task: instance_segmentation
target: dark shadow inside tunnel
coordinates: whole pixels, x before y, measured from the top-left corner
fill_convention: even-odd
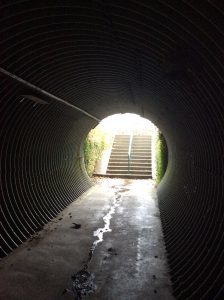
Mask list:
[[[15,1],[1,1],[0,8],[1,33],[0,62],[0,115],[0,195],[1,217],[0,256],[4,257],[42,227],[91,186],[91,182],[84,166],[82,144],[90,129],[95,127],[99,121],[109,115],[127,112],[138,114],[152,121],[163,132],[169,151],[169,160],[166,172],[158,188],[159,206],[174,293],[178,299],[223,299],[224,257],[224,204],[223,200],[224,150],[224,93],[223,76],[224,72],[223,55],[224,32],[223,19],[224,11],[222,1],[145,1],[64,1]]]

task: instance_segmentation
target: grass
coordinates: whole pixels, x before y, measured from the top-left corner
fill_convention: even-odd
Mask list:
[[[168,150],[166,142],[164,136],[161,134],[163,133],[159,133],[156,145],[156,179],[157,183],[160,183],[166,171],[167,166],[168,162]]]

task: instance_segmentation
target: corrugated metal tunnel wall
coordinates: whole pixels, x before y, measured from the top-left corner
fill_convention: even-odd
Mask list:
[[[158,190],[163,227],[174,291],[178,299],[221,299],[223,291],[224,265],[224,205],[223,198],[224,128],[223,77],[224,13],[222,1],[161,0],[153,1],[93,1],[1,1],[0,13],[1,17],[0,61],[1,103],[0,135],[1,183],[1,256],[5,255],[36,231],[91,185],[83,167],[82,142],[89,129],[96,125],[96,121],[34,88],[6,73],[6,71],[82,109],[99,119],[117,112],[135,112],[151,120],[164,132],[169,148],[169,163],[167,172]],[[32,101],[34,96],[42,101]]]

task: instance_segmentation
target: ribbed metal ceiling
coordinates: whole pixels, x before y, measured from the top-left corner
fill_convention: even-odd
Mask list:
[[[57,98],[76,106],[98,119],[119,112],[134,112],[152,120],[165,134],[169,148],[169,166],[165,177],[159,188],[160,207],[165,239],[175,294],[178,299],[222,299],[224,271],[223,167],[224,161],[224,101],[224,67],[223,63],[224,27],[224,9],[222,1],[165,0],[147,1],[93,1],[5,1],[0,3],[0,41],[1,117],[0,121],[1,195],[1,256],[5,255],[36,231],[90,186],[83,164],[82,142],[89,130],[97,123],[86,115],[56,100]],[[27,82],[38,88],[31,87]]]

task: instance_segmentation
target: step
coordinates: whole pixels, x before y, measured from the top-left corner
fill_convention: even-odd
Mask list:
[[[129,170],[131,171],[127,170],[108,170],[106,174],[109,174],[107,173],[112,174],[138,174],[151,175],[152,173],[152,171],[150,170],[143,171],[139,170]]]
[[[121,141],[117,142],[119,141],[114,141],[113,146],[116,146],[114,145],[119,146],[124,145],[125,146],[129,146],[129,141]]]
[[[152,139],[150,136],[148,137],[141,136],[143,137],[132,136],[134,137],[131,139],[136,140],[146,140],[147,141]]]
[[[152,158],[148,156],[150,155],[143,155],[145,156],[141,155],[140,156],[138,155],[131,155],[131,160],[137,160],[141,159],[142,160],[148,160]]]
[[[152,153],[151,148],[147,149],[143,148],[139,148],[133,149],[132,147],[131,151],[132,153],[135,152],[140,152],[141,153],[142,152],[151,153],[151,151]]]
[[[129,148],[129,144],[113,144],[112,149],[119,148]]]
[[[119,148],[129,148],[129,144],[113,144],[112,149]]]
[[[151,157],[151,153],[147,152],[135,152],[131,153],[131,155],[132,159],[134,157],[138,157],[136,156],[140,157],[144,157],[143,158],[147,157]]]
[[[125,172],[127,173],[123,172],[124,173],[117,172],[113,172],[115,173],[106,173],[106,175],[111,176],[111,175],[115,177],[116,176],[118,177],[122,175],[126,175],[139,176],[147,176],[149,178],[153,177],[152,176],[152,174],[142,173],[143,174],[136,173],[138,174],[131,173]]]
[[[132,153],[131,156],[131,160],[137,158],[148,159],[152,156],[147,154],[149,153]]]
[[[151,159],[151,152],[133,152],[132,154],[131,152],[131,157],[144,158],[149,158],[150,157]]]
[[[131,171],[140,173],[143,172],[152,172],[152,168],[151,167],[141,168],[132,168],[131,166],[129,170],[128,166],[122,167],[119,166],[115,168],[109,168],[107,169],[107,173],[113,172],[117,171],[115,172],[119,173],[119,171],[126,171],[128,174],[128,171],[133,172]]]
[[[143,166],[144,165],[148,165],[150,164],[151,166],[152,161],[150,160],[144,161],[132,160],[129,162],[133,165]],[[113,161],[109,161],[108,166],[111,165],[111,166],[116,165],[123,165],[121,164],[127,165],[128,161],[129,160],[124,160],[120,161],[122,160],[115,161],[111,160]]]
[[[151,149],[151,145],[149,145],[143,144],[145,145],[132,144],[132,148],[136,149],[134,148],[140,149],[144,148],[149,149]]]
[[[114,156],[127,156],[128,158],[128,151],[113,151],[111,155]]]
[[[139,167],[150,166],[152,165],[151,161],[143,162],[139,162],[141,163],[134,161],[135,162],[131,161],[130,164],[131,165],[135,167]],[[117,162],[109,162],[108,167],[113,167],[126,166],[128,165],[128,161],[119,161]]]
[[[144,165],[138,166],[134,165],[130,165],[130,169],[135,170],[147,170],[151,169],[151,165]],[[111,169],[109,170],[122,169],[128,169],[128,164],[124,165],[120,165],[108,166],[108,170]]]
[[[114,163],[112,164],[121,163],[126,163],[128,162],[128,158],[126,157],[122,159],[120,158],[115,157],[117,158],[110,158],[109,163],[107,164]],[[144,159],[132,158],[131,161],[131,163],[151,163],[152,161],[152,159],[150,158]]]
[[[113,145],[129,145],[129,141],[115,141],[114,140]]]
[[[150,143],[153,141],[151,139],[143,140],[144,139],[139,140],[141,139],[135,140],[137,139],[132,139],[132,142],[135,143],[147,143],[145,144]]]
[[[135,157],[145,159],[145,157],[150,158],[151,158],[151,154],[150,156],[151,153],[145,152],[147,153],[133,152],[135,153],[131,153],[131,157]],[[127,157],[128,159],[128,152],[124,153],[126,152],[116,152],[114,153],[112,152],[110,157]]]
[[[152,172],[150,171],[131,171],[130,170],[130,174],[137,175],[137,174],[140,175],[146,175],[151,176],[152,174]],[[105,173],[107,174],[129,174],[129,172],[126,170],[111,170],[107,172]]]
[[[132,141],[138,143],[147,143],[152,141],[152,139],[139,139],[133,138]]]
[[[130,172],[127,170],[115,170],[113,171],[109,171],[105,174],[125,174],[140,175],[144,175],[151,176],[152,174],[152,172],[151,171],[147,172],[148,171],[143,172],[135,171],[130,171]]]
[[[107,169],[107,176],[113,177],[134,178],[151,178],[152,176],[152,170],[151,147],[151,136],[133,136],[131,148],[131,159],[129,167],[128,152],[129,148],[130,136],[128,135],[116,135],[114,141]]]
[[[138,141],[132,140],[132,144],[137,145],[150,145],[153,143],[150,141]]]
[[[111,178],[125,178],[129,179],[127,178],[134,179],[152,179],[152,175],[144,175],[128,174],[122,174],[116,173],[118,174],[113,174],[107,173],[109,174],[94,174],[94,176],[108,177]]]
[[[128,161],[124,162],[123,161],[121,162],[109,162],[108,167],[120,166],[124,166],[128,165]],[[144,167],[145,166],[151,166],[151,162],[141,162],[143,163],[135,162],[131,161],[131,165],[134,166]]]
[[[152,149],[150,148],[145,148],[141,147],[143,148],[133,148],[132,147],[131,152],[141,152],[139,153],[143,152],[152,153]]]
[[[116,148],[112,148],[112,151],[110,152],[117,152],[121,151],[122,152],[126,151],[128,153],[129,148],[124,148],[118,147]]]
[[[114,154],[112,153],[110,157],[110,159],[112,158],[123,159],[121,158],[128,159],[128,153],[124,154]]]
[[[147,157],[149,158],[150,156],[150,159],[152,155],[150,154],[152,154],[151,151],[133,151],[135,152],[131,152],[131,156],[134,157],[132,156]]]
[[[113,144],[112,149],[119,148],[129,148],[129,144]]]
[[[135,159],[146,160],[150,160],[152,159],[151,156],[147,155],[138,155],[135,154],[131,155],[131,160]],[[123,159],[128,160],[128,154],[111,154],[110,159],[110,160],[113,159]]]
[[[136,147],[143,148],[141,147],[151,148],[152,144],[150,143],[140,143],[142,144],[138,143],[132,143],[132,147]]]
[[[114,142],[118,142],[127,141],[129,142],[130,141],[130,137],[123,137],[125,138],[118,137],[120,138],[115,137]]]
[[[148,144],[132,144],[132,148],[148,148],[146,149],[151,148],[152,148],[152,145]]]
[[[148,146],[152,144],[151,141],[144,142],[136,141],[132,141],[132,144],[135,145],[148,145]]]
[[[146,158],[148,159],[140,159],[136,158],[138,159],[132,157],[130,161],[132,163],[137,164],[135,163],[140,164],[150,163],[152,162],[152,158],[148,157]],[[117,159],[115,156],[114,159],[110,159],[108,165],[109,163],[113,164],[120,163],[125,163],[129,161],[128,158],[129,157],[126,157],[122,159]]]
[[[131,150],[131,152],[136,151],[142,151],[151,152],[152,148],[150,147],[146,148],[148,147],[132,147]]]

